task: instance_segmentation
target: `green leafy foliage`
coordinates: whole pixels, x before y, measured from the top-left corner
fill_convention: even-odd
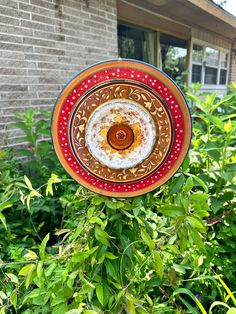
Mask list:
[[[135,198],[120,200],[100,196],[85,189],[68,177],[57,161],[50,142],[42,137],[48,135],[48,123],[45,118],[49,116],[45,111],[37,120],[37,112],[30,110],[23,115],[18,115],[18,125],[24,133],[28,145],[25,150],[21,149],[18,153],[26,157],[23,161],[14,157],[16,152],[6,151],[0,153],[0,248],[0,266],[1,270],[0,289],[0,313],[42,314],[47,313],[57,314],[148,313],[234,313],[236,304],[235,293],[236,289],[235,280],[236,259],[235,255],[236,221],[235,213],[236,173],[236,141],[235,85],[231,86],[230,93],[220,100],[215,94],[209,95],[200,94],[200,86],[194,85],[194,94],[189,88],[188,95],[193,117],[193,136],[192,147],[189,154],[178,173],[167,183],[156,191]]]

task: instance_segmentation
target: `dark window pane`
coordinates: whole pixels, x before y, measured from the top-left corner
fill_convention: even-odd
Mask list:
[[[222,85],[226,84],[226,82],[227,70],[221,69],[220,72],[220,84]]]
[[[201,80],[202,74],[201,76],[202,70],[202,66],[200,65],[193,65],[192,68],[192,82],[194,83],[201,82]]]
[[[187,41],[182,39],[177,38],[169,35],[164,34],[160,34],[161,54],[161,66],[162,70],[168,74],[172,79],[177,80],[180,84],[180,82],[184,82],[186,72],[186,67],[187,45]]]
[[[155,32],[134,27],[128,25],[118,24],[118,51],[119,57],[124,58],[135,59],[143,61],[155,65],[156,63],[156,37]]]
[[[217,69],[215,68],[210,67],[206,67],[205,70],[205,84],[217,84]]]

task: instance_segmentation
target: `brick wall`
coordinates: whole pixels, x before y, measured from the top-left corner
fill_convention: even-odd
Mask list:
[[[11,127],[11,122],[15,120],[14,113],[22,111],[29,107],[47,109],[52,108],[58,94],[64,84],[81,70],[89,65],[101,60],[117,57],[117,23],[116,0],[0,0],[0,129],[0,147],[19,145],[20,132]]]

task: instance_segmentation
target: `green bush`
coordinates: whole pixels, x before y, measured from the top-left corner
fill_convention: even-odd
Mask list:
[[[236,224],[235,208],[236,176],[236,124],[234,108],[236,97],[236,86],[232,84],[230,93],[222,99],[218,99],[216,94],[196,96],[199,90],[196,84],[194,93],[188,89],[187,96],[191,106],[193,121],[193,134],[192,147],[179,172],[166,184],[154,192],[138,197],[122,200],[100,196],[85,189],[69,178],[59,164],[49,141],[42,138],[49,134],[49,121],[37,118],[36,111],[29,110],[23,115],[18,115],[18,121],[15,125],[22,129],[29,144],[27,148],[16,151],[4,151],[0,153],[0,172],[1,176],[0,189],[0,268],[1,272],[0,291],[0,313],[51,313],[55,314],[134,313],[212,313],[235,313],[236,300],[232,291],[236,291],[235,274],[236,270]],[[27,158],[15,159],[16,154]],[[43,116],[48,117],[48,112],[42,112]]]

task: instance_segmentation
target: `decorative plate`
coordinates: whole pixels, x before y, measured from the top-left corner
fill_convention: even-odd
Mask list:
[[[150,191],[158,187],[171,178],[181,165],[189,148],[191,136],[191,117],[185,100],[180,90],[168,76],[156,68],[147,64],[132,60],[111,60],[94,65],[80,73],[66,86],[59,96],[55,105],[52,121],[52,135],[55,150],[61,163],[68,173],[78,182],[90,190],[104,195],[116,197],[129,197],[139,195]]]

